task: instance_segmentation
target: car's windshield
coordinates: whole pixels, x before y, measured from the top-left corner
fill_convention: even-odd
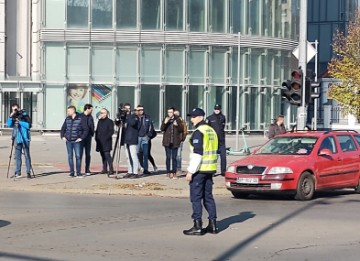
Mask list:
[[[275,137],[258,150],[255,154],[270,154],[293,155],[309,155],[311,152],[318,138],[312,137]]]

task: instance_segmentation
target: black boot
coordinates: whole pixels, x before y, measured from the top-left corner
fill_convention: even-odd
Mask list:
[[[208,226],[206,228],[206,232],[214,234],[216,234],[220,231],[219,230],[217,226],[216,220],[215,219],[213,220],[209,220]]]
[[[194,220],[194,226],[191,228],[187,230],[185,230],[183,231],[184,235],[196,235],[200,236],[205,234],[206,232],[202,227],[202,221],[200,220]]]

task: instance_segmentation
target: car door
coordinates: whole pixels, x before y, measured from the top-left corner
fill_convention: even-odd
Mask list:
[[[338,175],[339,171],[342,167],[341,163],[343,162],[339,161],[340,156],[337,148],[336,143],[334,136],[326,136],[321,142],[316,153],[316,157],[317,157],[315,165],[317,180],[317,188],[326,188],[330,187],[335,186],[336,182],[336,175]],[[318,155],[322,149],[326,149],[330,150],[331,154],[329,155]]]
[[[359,152],[356,145],[354,140],[351,134],[337,134],[336,137],[339,146],[340,152],[340,158],[339,163],[340,161],[342,166],[339,170],[339,175],[335,176],[336,178],[336,183],[340,186],[345,186],[354,183],[358,176],[359,170],[360,172],[359,165]]]

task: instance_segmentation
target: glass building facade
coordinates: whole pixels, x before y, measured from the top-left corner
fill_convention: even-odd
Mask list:
[[[111,118],[115,115],[119,104],[127,102],[134,106],[142,104],[158,129],[169,105],[178,108],[182,116],[195,107],[202,107],[208,114],[212,113],[214,104],[220,103],[228,119],[227,130],[235,130],[237,124],[241,127],[246,126],[251,131],[263,131],[275,116],[281,112],[280,86],[282,81],[288,78],[291,69],[297,66],[292,60],[291,52],[297,46],[299,17],[299,0],[110,0],[42,0],[38,1],[39,47],[35,51],[39,51],[39,90],[32,90],[25,87],[4,92],[0,98],[5,107],[2,118],[6,117],[7,107],[13,101],[21,101],[22,107],[27,105],[26,99],[32,99],[28,106],[29,112],[42,110],[33,121],[34,128],[45,129],[60,129],[68,105],[75,105],[80,112],[85,103],[92,103],[95,108],[95,114],[103,107],[109,109]],[[6,127],[3,121],[2,127]]]

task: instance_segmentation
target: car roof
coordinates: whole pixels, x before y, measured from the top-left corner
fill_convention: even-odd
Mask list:
[[[295,137],[311,137],[318,138],[322,136],[330,133],[343,134],[350,134],[350,133],[354,134],[358,134],[358,132],[354,130],[326,130],[328,131],[322,130],[318,130],[320,131],[294,131],[288,132],[284,134],[279,135],[276,137],[282,136]]]

